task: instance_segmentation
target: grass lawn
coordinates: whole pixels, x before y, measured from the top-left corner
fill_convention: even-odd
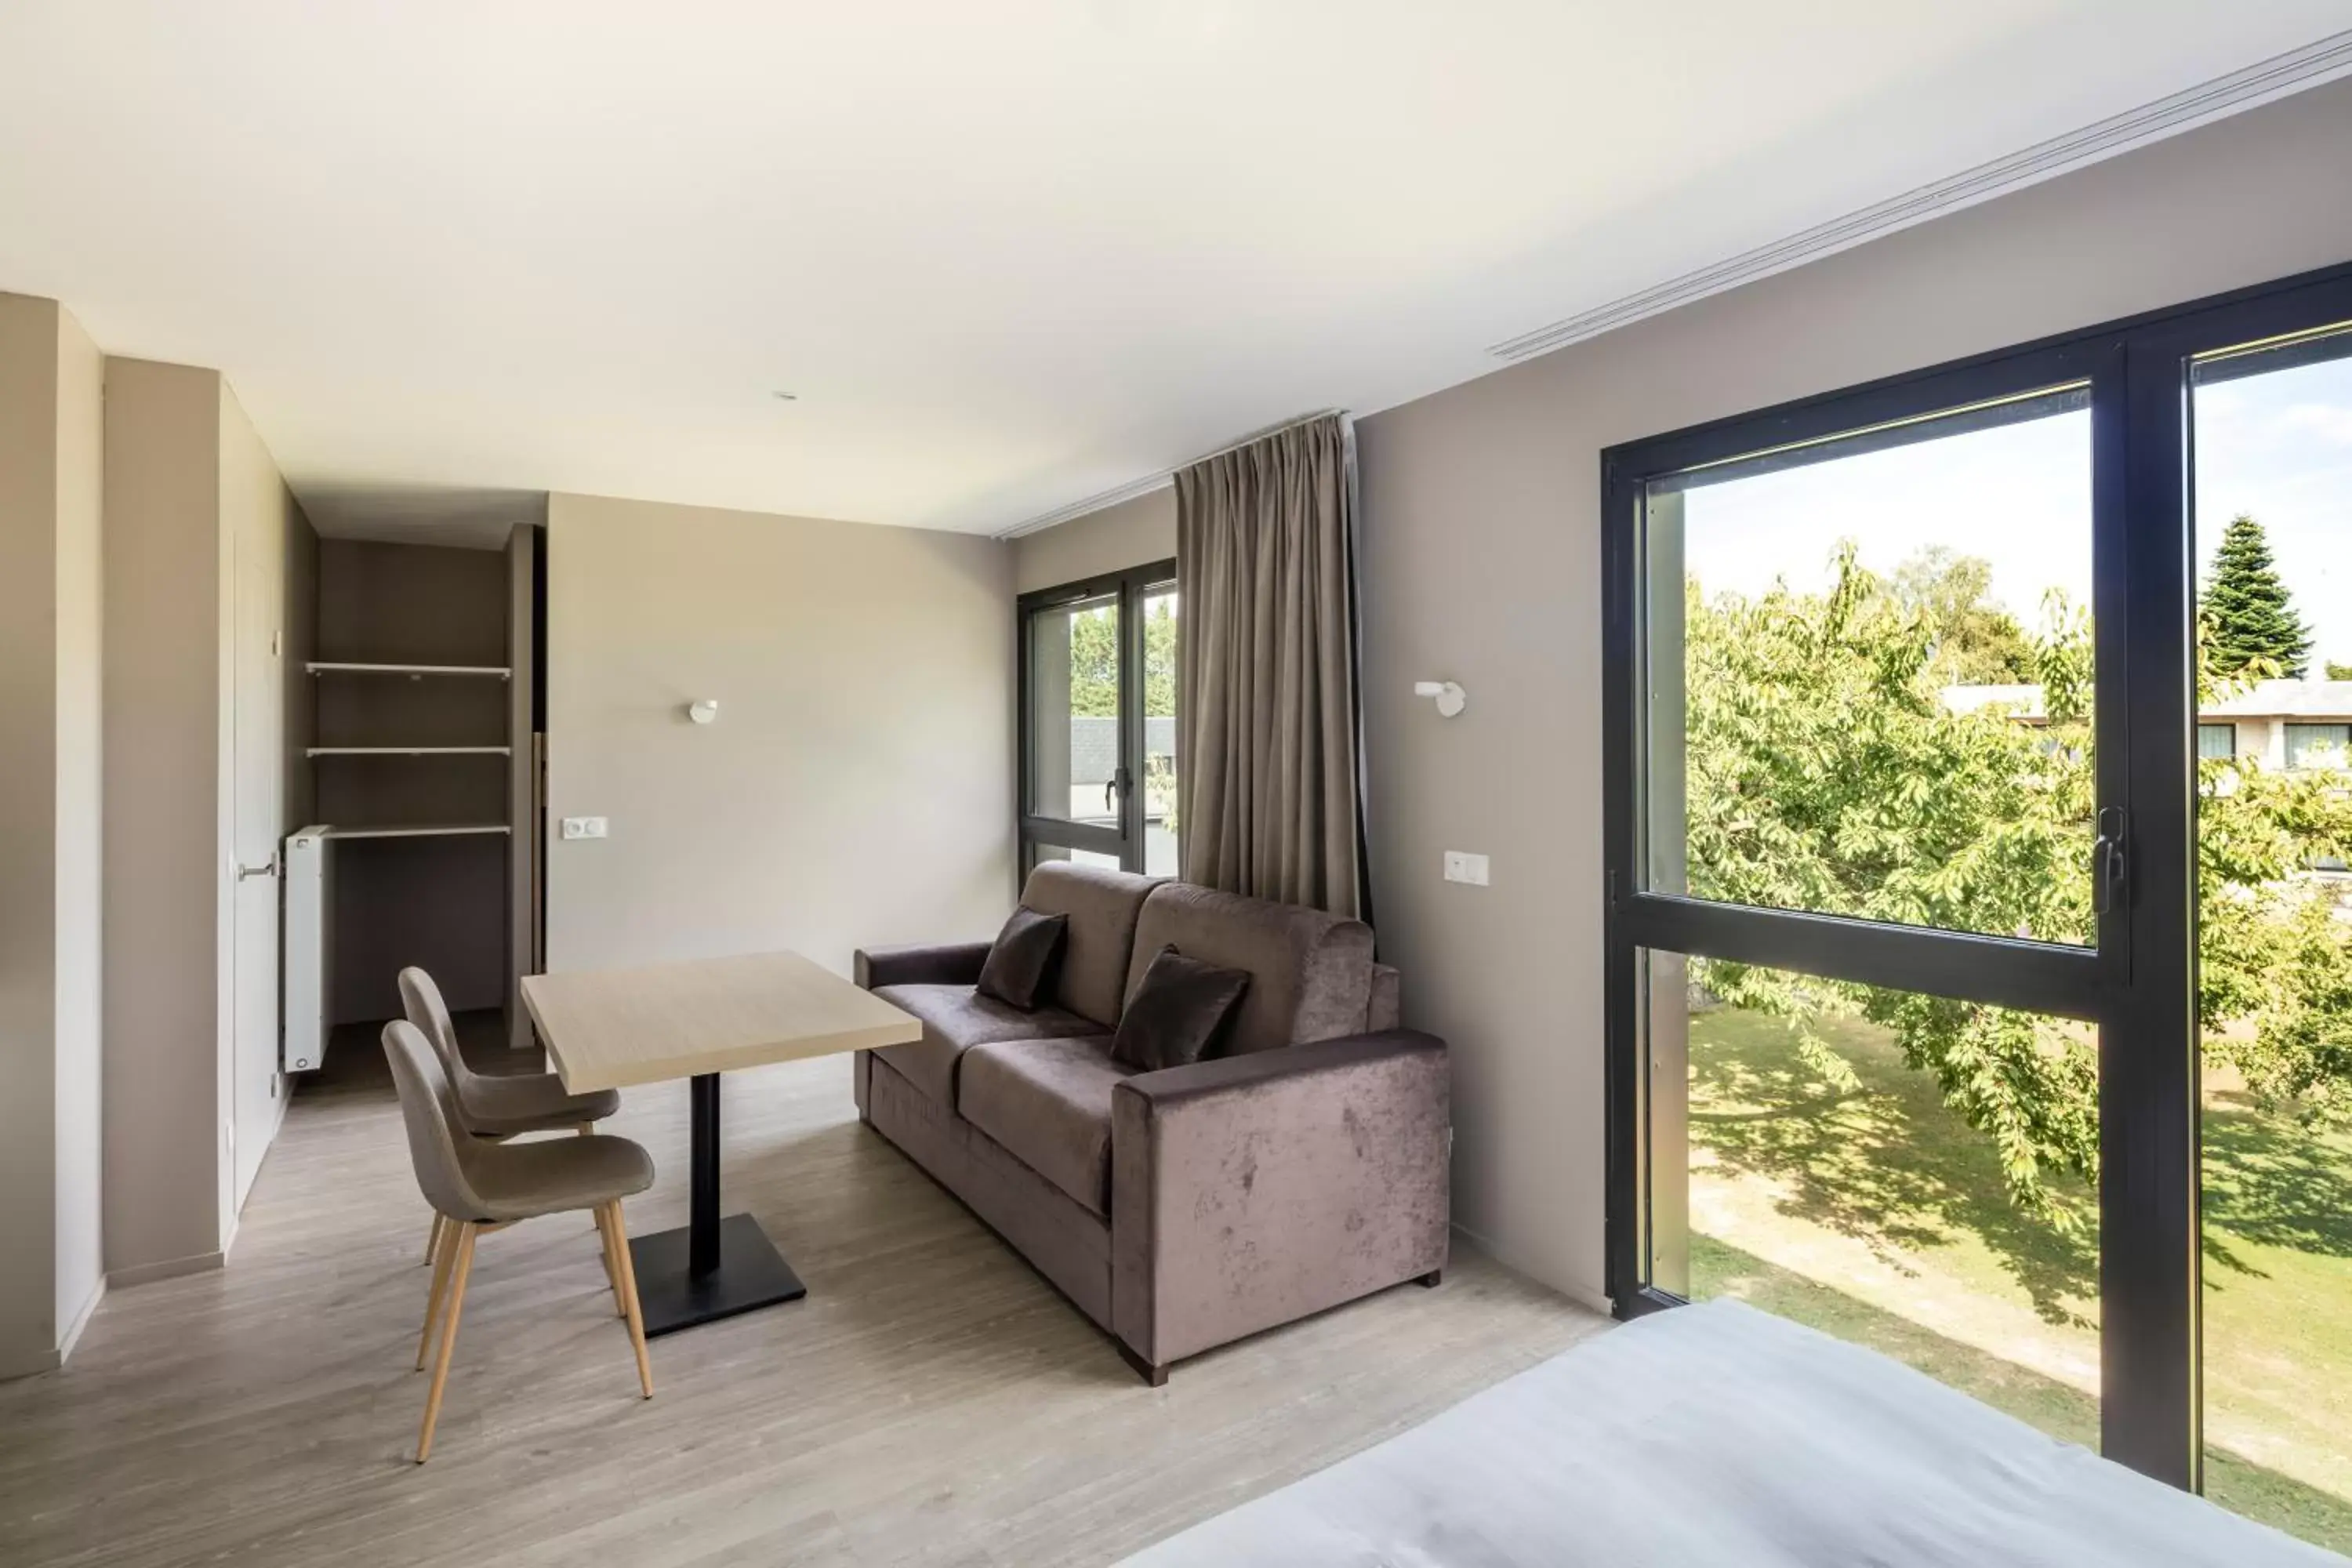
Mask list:
[[[1856,1020],[1830,1020],[1821,1031],[1857,1069],[1859,1089],[1836,1095],[1801,1065],[1787,1025],[1720,1006],[1690,1020],[1691,1281],[1696,1296],[1732,1295],[1888,1353],[2064,1438],[2096,1446],[2098,1383],[2096,1205],[2080,1183],[2063,1194],[2080,1225],[2067,1235],[2011,1208],[1990,1143],[1943,1106],[1930,1078],[1906,1068],[1885,1029]],[[2205,1376],[2208,1495],[2229,1507],[2339,1551],[2352,1551],[2352,1140],[2320,1137],[2226,1092],[2209,1094],[2205,1110]]]

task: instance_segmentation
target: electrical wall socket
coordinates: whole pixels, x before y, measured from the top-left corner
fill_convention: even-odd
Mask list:
[[[1489,884],[1489,859],[1486,855],[1447,850],[1444,855],[1444,876],[1445,880],[1484,887]]]
[[[601,816],[563,817],[560,825],[560,837],[562,840],[602,839],[608,837],[608,818]]]

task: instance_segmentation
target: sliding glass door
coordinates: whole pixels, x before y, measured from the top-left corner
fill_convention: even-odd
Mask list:
[[[1896,1356],[2052,1432],[2320,1540],[2352,1540],[2352,283],[2335,278],[2257,293],[1618,448],[1605,455],[1612,1283],[1622,1313],[1732,1294]]]
[[[1180,822],[1175,786],[1177,595],[1172,561],[1024,595],[1020,601],[1020,837],[1024,868],[1045,858],[1069,859],[1172,877]]]

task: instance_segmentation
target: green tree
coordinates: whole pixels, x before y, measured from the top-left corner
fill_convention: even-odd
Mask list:
[[[2045,721],[2032,724],[2000,708],[1955,713],[1938,700],[1931,621],[1861,568],[1850,545],[1841,551],[1829,593],[1704,596],[1695,579],[1685,589],[1685,841],[1689,891],[1705,898],[2057,942],[2087,940],[2094,804],[2088,619],[2053,595],[2034,653]],[[2326,773],[2270,773],[2251,757],[2200,763],[2200,1012],[2208,1052],[2237,1068],[2258,1098],[2315,1115],[2342,1115],[2352,1082],[2352,949],[2324,885],[2298,874],[2318,855],[2342,855],[2352,842],[2352,795]],[[2044,1178],[2068,1170],[2095,1184],[2098,1161],[2095,1043],[2080,1024],[1711,960],[1693,975],[1723,1001],[1790,1019],[1802,1058],[1833,1092],[1853,1087],[1853,1074],[1816,1025],[1823,1015],[1861,1016],[1889,1028],[1910,1066],[1932,1074],[1946,1102],[1994,1142],[2014,1202],[2062,1227],[2083,1217]],[[2218,695],[2207,635],[2200,640],[2202,690]]]
[[[1938,545],[1919,552],[1896,568],[1888,584],[1897,608],[1917,615],[1926,622],[1931,641],[1931,677],[1943,685],[2023,683],[2036,679],[2036,654],[2032,641],[2011,614],[1989,601],[1991,570],[1990,562]]]
[[[2324,663],[2324,674],[2326,679],[2332,681],[2340,680],[2352,680],[2352,664],[2330,660]]]
[[[1079,611],[1070,616],[1071,712],[1075,716],[1108,717],[1117,715],[1119,681],[1117,610],[1105,606]],[[1147,716],[1164,717],[1175,714],[1178,623],[1171,596],[1150,600],[1144,616],[1144,692]]]
[[[1106,606],[1076,612],[1070,616],[1070,711],[1073,716],[1107,717],[1116,716],[1118,684],[1118,645],[1117,611]]]
[[[2258,661],[2267,661],[2268,669],[2295,679],[2305,676],[2312,640],[2307,627],[2293,608],[2287,590],[2277,571],[2262,526],[2252,516],[2242,512],[2228,523],[2217,551],[2213,571],[2200,605],[2200,616],[2208,629],[2209,656],[2215,673],[2227,677],[2249,670]]]
[[[1151,717],[1171,717],[1176,714],[1176,700],[1178,622],[1173,595],[1148,600],[1144,624],[1145,714]]]

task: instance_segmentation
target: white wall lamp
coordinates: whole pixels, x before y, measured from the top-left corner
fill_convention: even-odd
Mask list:
[[[1416,681],[1413,693],[1418,697],[1435,698],[1437,711],[1442,717],[1449,719],[1459,716],[1466,707],[1466,693],[1461,685],[1453,681]]]
[[[697,725],[708,725],[715,722],[719,712],[719,701],[713,699],[704,699],[691,701],[686,709],[687,717]]]

